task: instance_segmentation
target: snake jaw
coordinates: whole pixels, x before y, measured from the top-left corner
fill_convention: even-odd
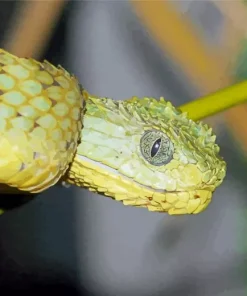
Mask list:
[[[196,190],[192,191],[186,192],[181,191],[177,192],[168,192],[163,195],[163,197],[158,197],[154,194],[153,200],[157,203],[154,206],[152,203],[147,205],[147,208],[151,211],[166,212],[170,215],[198,214],[205,210],[208,206],[211,201],[212,197],[212,192],[204,190]],[[160,201],[158,206],[157,201]]]
[[[143,199],[135,200],[128,199],[122,200],[123,204],[126,205],[139,207],[146,208],[150,211],[163,213],[165,212],[171,215],[197,214],[201,213],[207,208],[211,201],[213,192],[205,190],[193,190],[195,191],[189,191],[167,192],[159,193],[155,192],[153,195],[148,197],[148,200],[144,201]]]
[[[104,166],[81,155],[77,155],[66,178],[69,183],[77,186],[87,188],[91,191],[96,193],[110,197],[118,201],[120,201],[127,206],[142,207],[154,212],[164,212],[170,215],[193,214],[197,214],[205,210],[211,201],[213,191],[201,189],[188,191],[173,191],[155,190],[142,185],[120,174],[116,170],[108,169]]]

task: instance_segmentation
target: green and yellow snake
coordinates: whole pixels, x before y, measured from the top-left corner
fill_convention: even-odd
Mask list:
[[[226,173],[226,163],[219,155],[219,146],[215,143],[216,137],[208,126],[200,122],[195,122],[162,98],[133,98],[123,101],[118,101],[108,98],[91,96],[81,87],[76,78],[60,66],[55,67],[46,61],[42,63],[32,59],[19,58],[0,48],[0,180],[2,193],[28,192],[32,194],[44,191],[58,182],[66,182],[121,201],[126,205],[146,208],[151,211],[166,212],[171,215],[176,214],[197,214],[204,210],[210,202],[214,191],[222,182]]]

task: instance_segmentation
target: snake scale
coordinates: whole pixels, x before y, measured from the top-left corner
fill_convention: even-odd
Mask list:
[[[42,63],[30,58],[19,58],[0,48],[0,187],[2,193],[8,193],[5,198],[12,198],[10,193],[27,193],[34,194],[45,190],[59,182],[66,182],[112,198],[126,205],[146,208],[151,211],[166,212],[171,215],[178,214],[196,214],[202,212],[210,202],[214,191],[222,182],[226,173],[226,163],[219,154],[219,146],[215,143],[216,137],[210,128],[201,122],[194,122],[163,98],[158,99],[145,97],[141,98],[133,97],[124,101],[118,101],[110,98],[93,96],[83,89],[76,78],[60,66],[56,67],[46,61]]]

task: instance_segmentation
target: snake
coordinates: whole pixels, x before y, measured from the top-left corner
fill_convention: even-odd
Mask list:
[[[83,88],[76,77],[60,66],[55,66],[47,61],[40,62],[34,59],[18,57],[3,49],[0,49],[0,194],[4,194],[4,199],[11,199],[13,194],[26,194],[33,196],[57,184],[76,186],[121,202],[125,205],[173,215],[198,214],[207,208],[217,187],[223,182],[226,174],[226,163],[221,155],[219,146],[216,142],[216,136],[207,124],[190,119],[187,114],[162,97],[158,98],[134,96],[125,100],[117,100],[107,97],[93,96]]]

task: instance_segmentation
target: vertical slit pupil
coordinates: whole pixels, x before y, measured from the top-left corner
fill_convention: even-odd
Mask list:
[[[160,148],[161,142],[161,138],[160,138],[156,140],[153,145],[151,151],[151,157],[154,157],[158,152]]]

